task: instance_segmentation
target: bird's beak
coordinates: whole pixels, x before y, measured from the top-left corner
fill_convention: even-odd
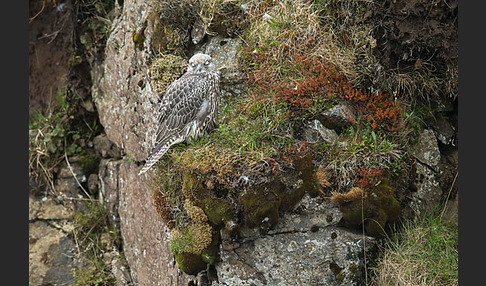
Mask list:
[[[202,64],[198,64],[196,68],[197,71],[201,71],[203,69],[203,65]]]

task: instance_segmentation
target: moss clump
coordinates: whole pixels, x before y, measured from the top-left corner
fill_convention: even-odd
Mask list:
[[[345,280],[343,279],[347,276],[341,271],[344,269],[337,264],[333,262],[332,261],[329,265],[330,270],[333,272],[337,280],[340,281]]]
[[[234,163],[238,156],[236,152],[227,147],[213,144],[204,144],[206,145],[191,146],[184,151],[181,155],[181,165],[185,168],[206,176],[224,184],[229,178],[235,176],[235,168]],[[201,138],[201,140],[206,140],[210,139],[215,144],[217,140],[216,136],[211,136],[211,138]]]
[[[355,263],[353,263],[348,266],[349,274],[348,273],[347,278],[352,279],[354,279],[359,276],[360,273],[358,271],[359,269],[357,264]]]
[[[175,221],[174,216],[171,210],[171,207],[166,198],[164,194],[157,190],[153,190],[151,193],[152,201],[154,207],[156,211],[159,216],[169,229],[173,229],[175,226]]]
[[[368,186],[364,189],[357,187],[353,187],[346,194],[333,193],[331,200],[339,204],[340,209],[343,213],[343,220],[348,225],[361,225],[364,221],[365,230],[367,234],[375,236],[384,234],[385,226],[387,222],[393,222],[397,219],[401,209],[399,204],[395,196],[393,189],[389,184],[387,178],[383,178],[380,184]]]
[[[236,217],[236,213],[233,207],[227,200],[220,198],[206,198],[200,202],[201,205],[209,220],[213,225],[220,226],[224,225],[227,231],[231,232],[236,225],[237,218]]]
[[[182,192],[185,198],[191,201],[195,201],[204,197],[204,196],[209,194],[209,191],[205,190],[202,185],[202,182],[199,180],[197,178],[194,174],[187,172],[186,172],[183,177]]]
[[[194,203],[186,199],[185,205],[184,206],[186,211],[193,221],[197,223],[202,223],[208,221],[208,218],[204,212],[201,208],[194,205]]]
[[[184,72],[187,66],[187,60],[181,57],[176,55],[166,54],[161,54],[151,63],[150,68],[150,76],[151,82],[158,94],[163,94],[169,85],[169,84],[181,76]]]
[[[221,238],[220,239],[219,232],[217,231],[213,231],[213,236],[211,244],[202,251],[201,256],[204,261],[210,264],[214,265],[219,253],[219,246]]]
[[[190,275],[195,275],[206,268],[207,264],[200,255],[198,255],[191,253],[175,253],[174,256],[178,265],[183,272]]]
[[[341,281],[342,281],[346,278],[346,274],[342,272],[338,273],[336,276],[336,280]]]
[[[146,23],[145,25],[132,31],[132,39],[135,45],[139,50],[143,50],[144,46],[145,39],[146,39],[144,34],[146,27]]]
[[[210,245],[212,238],[212,227],[207,223],[193,223],[189,223],[183,227],[178,227],[172,230],[170,240],[170,248],[172,253],[181,253],[185,252],[200,255],[204,248]]]
[[[279,200],[271,191],[264,187],[262,189],[258,188],[248,190],[240,195],[240,201],[243,205],[244,213],[244,223],[251,228],[259,228],[262,233],[266,233],[278,223],[279,215]]]
[[[236,225],[237,218],[235,209],[226,199],[217,197],[214,192],[214,185],[210,186],[212,190],[208,190],[208,185],[206,182],[206,188],[203,183],[204,179],[199,179],[192,173],[187,172],[184,176],[182,191],[187,200],[191,201],[193,205],[203,210],[209,221],[213,226],[224,226],[230,233]]]

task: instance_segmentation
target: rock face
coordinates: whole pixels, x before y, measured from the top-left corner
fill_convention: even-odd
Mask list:
[[[322,113],[322,123],[325,127],[333,129],[340,131],[344,127],[350,124],[356,120],[354,113],[349,106],[343,104],[339,104],[327,110]]]
[[[439,167],[441,156],[436,138],[433,131],[429,129],[425,129],[421,134],[417,145],[414,152],[414,156],[416,159],[415,171],[416,185],[416,191],[412,193],[412,200],[410,204],[413,211],[419,216],[429,211],[436,206],[440,199],[442,194],[438,179]]]
[[[169,231],[155,211],[149,189],[151,170],[142,176],[138,176],[141,161],[145,159],[153,145],[158,106],[160,99],[150,81],[151,41],[156,37],[153,26],[145,24],[152,8],[149,0],[125,0],[122,7],[116,5],[118,18],[114,20],[111,33],[106,46],[104,64],[93,67],[94,84],[92,94],[101,122],[105,129],[106,137],[98,137],[94,146],[108,146],[109,150],[121,149],[123,154],[112,154],[105,148],[100,149],[103,158],[99,170],[98,188],[123,240],[123,249],[129,265],[134,285],[186,285],[195,278],[181,272],[169,248]],[[220,251],[220,261],[216,261],[217,281],[213,279],[213,285],[357,285],[361,283],[365,260],[363,253],[368,256],[376,245],[376,240],[338,226],[342,217],[341,211],[332,203],[306,195],[292,210],[283,214],[277,224],[264,235],[248,228],[239,229],[239,239],[229,238],[223,229]],[[416,213],[422,213],[426,211],[430,202],[435,203],[440,199],[441,191],[435,176],[441,158],[434,133],[426,129],[414,154],[417,159],[416,174],[419,179],[412,201],[413,208]],[[220,36],[210,36],[193,30],[193,50],[211,53],[221,69],[224,96],[237,95],[242,92],[244,82],[236,61],[237,40]],[[323,114],[323,120],[311,122],[308,136],[318,141],[334,142],[337,136],[335,129],[341,129],[355,119],[353,112],[345,106],[337,106]],[[110,142],[118,147],[113,149]]]
[[[362,253],[371,253],[373,248],[376,244],[375,240],[336,226],[343,215],[335,204],[323,202],[321,198],[312,198],[306,195],[298,205],[290,212],[284,214],[275,228],[264,236],[258,235],[257,231],[246,229],[241,230],[242,237],[236,242],[224,239],[221,248],[221,262],[216,263],[219,285],[357,285],[363,270],[363,261]]]
[[[134,285],[187,285],[190,278],[179,270],[172,255],[169,250],[168,237],[168,230],[157,215],[154,209],[149,191],[147,189],[145,177],[138,177],[138,169],[131,167],[132,164],[124,160],[113,161],[109,160],[103,160],[100,167],[100,176],[104,183],[101,188],[104,193],[104,202],[111,214],[111,218],[118,225],[117,229],[120,229],[124,245],[124,252],[131,270],[131,275]]]
[[[137,176],[139,166],[134,162],[144,160],[154,143],[150,139],[154,132],[155,112],[159,99],[150,82],[148,49],[138,49],[131,36],[132,32],[142,26],[148,15],[149,1],[133,0],[124,2],[122,10],[117,12],[121,16],[114,21],[112,32],[107,43],[104,69],[95,66],[93,77],[97,83],[93,88],[93,98],[106,134],[95,139],[95,146],[103,157],[99,173],[99,188],[112,220],[120,230],[124,245],[123,249],[130,267],[132,279],[135,285],[186,285],[193,278],[180,271],[169,249],[169,232],[154,210],[148,186],[150,172],[144,176]],[[283,216],[277,226],[263,237],[248,229],[242,231],[243,237],[238,243],[226,239],[222,245],[221,262],[215,264],[220,285],[264,285],[268,283],[278,285],[289,285],[290,281],[307,284],[316,282],[337,285],[354,285],[363,269],[363,237],[338,227],[341,216],[340,211],[330,203],[321,204],[321,208],[315,210],[316,199],[305,198],[292,212]],[[221,69],[223,85],[230,88],[223,88],[227,95],[241,93],[243,78],[236,62],[237,40],[215,36],[200,47],[201,51],[212,53]],[[112,150],[111,141],[128,155],[121,158],[102,150]],[[144,31],[145,40],[144,45],[149,46],[153,31],[148,26]],[[335,131],[327,137],[321,124],[316,132],[332,141],[336,136]],[[367,248],[373,246],[373,239],[366,237]]]
[[[329,129],[323,126],[321,122],[319,120],[315,119],[315,120],[309,123],[305,131],[305,137],[307,142],[312,143],[318,142],[322,140],[323,141],[331,144],[337,141],[338,136],[335,130],[333,129]]]
[[[30,285],[71,285],[74,281],[74,275],[73,270],[78,263],[73,259],[75,250],[75,245],[69,236],[75,227],[71,220],[74,215],[74,204],[62,204],[47,196],[44,200],[29,194],[29,277]]]
[[[120,231],[124,244],[124,252],[129,265],[134,285],[187,285],[190,277],[179,271],[172,255],[169,250],[168,231],[154,210],[147,184],[148,176],[138,176],[139,168],[134,161],[144,160],[149,153],[153,143],[150,139],[155,132],[156,108],[159,102],[159,97],[150,84],[149,49],[138,49],[132,37],[132,32],[143,26],[147,19],[150,1],[146,0],[124,1],[123,7],[116,5],[118,17],[114,21],[111,34],[107,42],[105,62],[93,68],[93,76],[95,83],[92,90],[92,94],[101,122],[105,129],[106,137],[97,138],[95,145],[100,146],[103,158],[99,170],[100,184],[99,188],[102,194],[111,219]],[[105,150],[114,150],[110,145],[110,141],[126,154],[123,159]],[[149,27],[144,31],[145,41],[142,45],[149,46],[153,31]]]

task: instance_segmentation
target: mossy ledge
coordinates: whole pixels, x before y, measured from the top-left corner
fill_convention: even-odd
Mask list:
[[[386,224],[395,222],[399,215],[401,210],[400,205],[395,195],[393,187],[390,185],[389,178],[384,176],[377,184],[369,184],[363,188],[357,187],[353,187],[346,193],[334,193],[331,200],[339,204],[340,209],[343,213],[343,221],[345,225],[354,227],[364,224],[365,231],[368,235],[377,236],[386,235]]]

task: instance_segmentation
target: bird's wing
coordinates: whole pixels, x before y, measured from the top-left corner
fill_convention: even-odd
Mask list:
[[[209,88],[209,83],[207,79],[200,74],[186,74],[172,83],[167,89],[162,100],[160,111],[159,127],[157,133],[156,144],[164,140],[169,136],[180,130],[188,123],[194,120],[204,100],[207,96]]]

